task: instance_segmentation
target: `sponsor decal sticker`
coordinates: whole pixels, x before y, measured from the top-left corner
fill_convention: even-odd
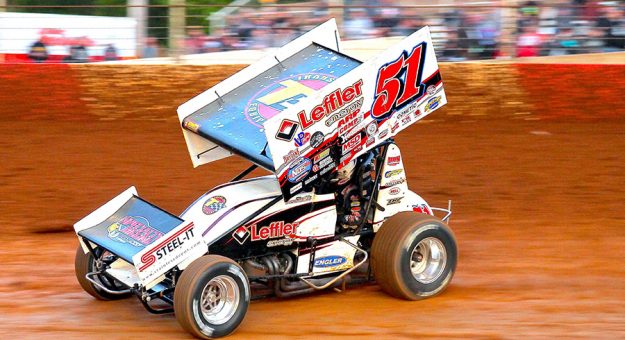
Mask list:
[[[414,212],[422,213],[426,214],[430,214],[431,212],[425,204],[420,204],[418,205],[413,205],[412,208]]]
[[[323,143],[324,139],[324,134],[320,131],[316,131],[318,132],[313,133],[312,138],[311,136],[310,144],[312,148],[316,148],[318,147]]]
[[[367,126],[366,131],[367,135],[369,136],[373,136],[377,131],[377,122],[372,122]]]
[[[428,101],[425,107],[425,112],[429,112],[435,109],[439,106],[441,100],[441,96],[437,96],[428,100]]]
[[[315,163],[319,163],[319,161],[324,159],[328,156],[330,155],[330,148],[328,148],[318,154],[314,157],[314,161]]]
[[[185,127],[190,130],[196,132],[197,132],[200,126],[196,123],[188,120],[184,122]]]
[[[371,145],[375,144],[375,137],[371,136],[369,136],[367,140],[366,145],[368,147],[373,146]]]
[[[308,175],[311,170],[312,166],[312,162],[307,158],[301,158],[295,161],[293,166],[288,170],[287,177],[288,181],[292,183],[299,183],[302,179]]]
[[[291,237],[295,235],[299,224],[298,222],[290,223],[286,223],[283,221],[275,221],[277,222],[272,222],[267,226],[258,227],[256,224],[246,227],[242,226],[235,230],[232,235],[237,242],[242,245],[249,239],[253,242],[280,238]]]
[[[387,205],[391,205],[400,203],[403,198],[404,197],[397,197],[399,198],[395,198],[387,199]]]
[[[260,91],[254,94],[244,110],[244,114],[247,120],[258,127],[261,128],[265,121],[276,115],[280,112],[300,103],[300,101],[311,95],[329,83],[335,80],[335,76],[329,74],[315,73],[308,73],[294,75],[263,87]]]
[[[428,95],[432,95],[436,93],[436,87],[434,85],[430,85],[429,87],[428,85],[426,92]]]
[[[301,189],[302,187],[302,183],[299,183],[295,185],[291,188],[290,189],[290,193],[292,194]]]
[[[391,133],[395,133],[396,131],[399,127],[399,124],[396,120],[391,128]]]
[[[156,229],[150,226],[149,222],[145,217],[137,216],[125,216],[118,221],[110,225],[107,230],[108,232],[108,237],[115,241],[122,243],[127,243],[136,247],[146,246],[163,236],[163,233]]]
[[[408,125],[411,121],[412,120],[411,115],[410,117],[409,115],[401,119],[403,125]]]
[[[388,157],[387,162],[388,165],[391,166],[395,166],[399,164],[401,160],[401,156],[390,156],[392,157]]]
[[[381,131],[380,132],[378,136],[380,139],[384,139],[388,134],[388,129],[385,129]]]
[[[209,198],[204,202],[204,203],[202,207],[202,212],[207,215],[209,215],[213,214],[217,212],[225,207],[227,201],[225,197],[223,196],[214,196]]]
[[[307,195],[303,196],[297,196],[290,199],[286,204],[297,204],[311,201],[312,199],[312,195]]]
[[[401,179],[392,180],[388,182],[385,186],[386,187],[393,187],[393,186],[401,184],[405,182],[405,179],[403,178],[399,178]]]
[[[390,195],[396,195],[400,193],[401,191],[401,189],[397,187],[394,187],[390,189],[389,192]]]
[[[326,256],[315,259],[314,263],[314,267],[320,268],[324,268],[340,266],[341,265],[346,264],[347,260],[346,258],[342,256],[330,255],[331,256]]]
[[[284,164],[289,163],[298,157],[299,157],[300,153],[299,149],[295,148],[297,149],[291,150],[286,154],[288,155],[283,156]]]
[[[294,140],[294,143],[296,147],[300,147],[307,143],[310,139],[310,133],[304,132],[300,132]]]
[[[293,138],[299,126],[299,124],[298,123],[287,119],[283,119],[279,127],[275,137],[278,139],[285,141],[291,141]]]
[[[298,114],[298,120],[302,127],[302,130],[306,130],[329,114],[338,110],[344,106],[352,102],[356,98],[362,95],[362,86],[363,82],[362,79],[343,89],[337,89],[324,97],[321,104],[314,107],[308,114],[304,111],[300,111]]]
[[[360,144],[361,140],[361,138],[360,134],[358,134],[356,135],[344,144],[342,146],[342,153],[345,154],[353,149]]]
[[[388,178],[396,176],[402,173],[403,171],[403,169],[394,169],[396,170],[391,170],[386,172],[385,174],[385,178]]]
[[[192,249],[185,245],[188,241],[192,241],[194,235],[194,224],[192,222],[187,225],[165,239],[163,240],[150,250],[141,256],[140,260],[142,264],[139,268],[140,273],[144,271],[155,263],[163,258],[180,249],[184,244],[187,251]],[[198,243],[193,244],[189,246],[194,247],[198,245]]]

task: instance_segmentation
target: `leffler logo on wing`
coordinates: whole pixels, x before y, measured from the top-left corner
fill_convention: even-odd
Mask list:
[[[263,123],[285,109],[298,104],[302,100],[336,79],[334,75],[318,73],[307,73],[305,74],[297,74],[262,87],[260,91],[254,94],[244,110],[244,114],[249,122],[261,128]]]
[[[192,221],[186,226],[176,232],[159,243],[149,251],[142,255],[140,259],[143,265],[139,267],[139,271],[142,272],[148,268],[156,262],[182,246],[186,242],[190,240],[194,237],[194,225]]]
[[[136,247],[142,247],[150,244],[163,235],[163,233],[156,229],[150,226],[149,222],[145,217],[137,216],[126,216],[118,221],[110,225],[107,230],[108,232],[108,237],[118,242],[131,244]]]
[[[205,202],[202,207],[202,212],[207,215],[210,215],[215,213],[225,207],[225,205],[227,201],[225,197],[223,196],[214,196],[209,198],[208,198]]]
[[[307,158],[301,158],[296,161],[294,165],[288,170],[287,177],[288,181],[292,183],[299,183],[302,179],[308,175],[311,170],[312,166],[312,162]]]
[[[371,109],[371,116],[376,119],[380,120],[389,116],[396,110],[400,108],[423,95],[425,91],[425,86],[422,82],[423,67],[425,63],[426,47],[426,43],[422,42],[413,48],[409,55],[405,50],[399,58],[382,66],[378,71],[373,103]]]
[[[279,127],[275,137],[278,139],[286,141],[291,141],[293,138],[299,126],[298,123],[287,119],[283,119]]]
[[[242,245],[251,237],[251,242],[295,236],[299,223],[296,222],[292,223],[286,223],[283,221],[275,221],[277,222],[272,222],[267,226],[258,227],[256,224],[246,227],[242,226],[235,230],[232,235],[237,242]]]
[[[317,122],[321,120],[327,115],[339,109],[353,101],[356,98],[362,95],[362,86],[363,82],[362,79],[343,89],[337,89],[324,97],[322,104],[317,105],[310,111],[309,115],[304,111],[300,111],[298,114],[298,118],[303,130],[306,130]]]

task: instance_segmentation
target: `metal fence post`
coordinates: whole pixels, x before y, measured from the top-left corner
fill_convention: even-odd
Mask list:
[[[136,39],[136,54],[139,58],[143,56],[143,47],[145,46],[145,42],[147,34],[147,28],[148,0],[128,0],[127,3],[129,7],[127,9],[127,16],[133,18],[137,20]]]
[[[185,40],[186,14],[186,0],[169,0],[169,50],[170,57],[177,57],[183,53]]]

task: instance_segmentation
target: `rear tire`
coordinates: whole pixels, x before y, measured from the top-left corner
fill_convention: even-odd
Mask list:
[[[118,294],[112,294],[105,291],[95,285],[86,278],[86,274],[95,271],[95,259],[90,252],[85,253],[80,245],[79,245],[76,252],[75,259],[75,273],[78,281],[83,290],[98,300],[117,300],[129,297],[132,293]],[[112,290],[120,289],[127,289],[122,287],[112,279],[109,283],[105,277],[95,278],[108,288]]]
[[[249,305],[251,295],[247,276],[241,267],[233,261],[225,257],[214,255],[206,255],[192,262],[182,273],[179,279],[174,292],[174,309],[177,320],[184,329],[198,338],[207,339],[225,336],[233,332],[241,324]]]
[[[376,280],[381,287],[383,291],[395,297],[410,300],[419,300],[436,295],[443,291],[451,281],[455,271],[457,260],[457,247],[454,235],[448,226],[437,218],[429,215],[411,212],[401,212],[388,219],[374,236],[371,252],[371,265]]]

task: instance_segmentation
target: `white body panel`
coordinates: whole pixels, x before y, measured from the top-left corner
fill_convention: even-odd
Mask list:
[[[323,180],[313,171],[308,171],[302,176],[293,179],[288,175],[301,167],[302,162],[310,163],[310,158],[329,144],[343,140],[340,160],[330,163],[323,169],[318,170],[320,175],[336,169],[340,170],[343,166],[381,142],[390,138],[447,103],[428,27],[414,33],[370,60],[360,65],[338,79],[307,97],[296,107],[288,108],[264,123],[265,133],[276,171],[276,177],[280,179],[288,177],[290,183],[283,181],[282,191],[286,198],[302,191],[302,183]],[[319,135],[323,143],[308,143],[296,148],[291,140],[297,131]],[[403,73],[411,75],[410,80],[413,84],[407,84]],[[395,85],[394,97],[389,93],[391,85]],[[282,137],[289,130],[291,139]],[[294,153],[300,156],[295,158],[287,156]],[[389,74],[388,70],[396,70],[394,74]]]

